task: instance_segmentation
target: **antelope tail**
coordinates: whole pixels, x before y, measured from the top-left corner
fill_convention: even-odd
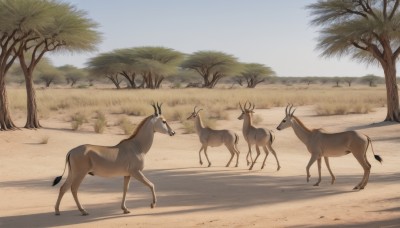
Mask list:
[[[70,169],[69,157],[70,159],[70,153],[68,153],[66,157],[66,160],[64,170],[61,176],[56,177],[53,182],[52,186],[54,186],[58,184],[61,180],[63,175],[64,175],[66,168],[67,162],[69,166]]]
[[[381,163],[382,163],[383,159],[378,155],[376,155],[373,148],[372,141],[369,136],[366,135],[368,141],[368,145],[371,144],[371,148],[374,155],[374,158]]]
[[[272,144],[275,140],[275,135],[273,131],[270,131],[270,138],[271,146]]]

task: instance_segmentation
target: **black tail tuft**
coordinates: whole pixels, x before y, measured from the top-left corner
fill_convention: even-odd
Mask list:
[[[382,163],[383,159],[378,155],[374,155],[374,158],[381,163]]]
[[[62,178],[62,176],[59,176],[55,178],[52,185],[53,186],[57,185],[61,180]]]

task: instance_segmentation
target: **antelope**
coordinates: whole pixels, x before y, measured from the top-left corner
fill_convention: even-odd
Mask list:
[[[248,152],[246,158],[248,166],[250,164],[249,157],[250,156],[252,163],[249,169],[251,171],[255,163],[260,154],[260,150],[259,147],[261,146],[265,153],[265,157],[261,169],[265,168],[265,163],[270,150],[272,154],[273,154],[276,160],[277,164],[277,170],[280,170],[281,167],[278,159],[276,153],[272,147],[272,144],[274,140],[273,132],[262,128],[257,128],[253,125],[252,120],[252,116],[254,112],[255,105],[250,103],[247,109],[247,101],[243,108],[240,102],[239,103],[242,112],[238,119],[241,120],[243,119],[243,127],[242,129],[243,135],[248,145]],[[252,145],[255,145],[257,153],[257,155],[253,162],[253,159],[252,161],[251,148]]]
[[[208,162],[208,167],[210,167],[211,163],[209,159],[207,154],[207,150],[208,146],[215,147],[221,146],[223,144],[225,145],[231,154],[231,158],[226,165],[228,168],[236,153],[237,158],[235,167],[238,167],[239,160],[239,156],[240,152],[237,148],[239,138],[237,134],[229,130],[215,130],[208,127],[205,127],[202,121],[199,113],[202,109],[197,110],[195,105],[194,110],[191,114],[186,120],[195,120],[195,128],[198,135],[200,141],[202,145],[199,151],[199,160],[201,165],[203,164],[201,156],[201,152],[203,149],[206,158]]]
[[[334,184],[336,179],[330,168],[328,157],[338,157],[352,153],[364,170],[364,175],[360,183],[355,186],[352,190],[364,189],[368,182],[371,166],[367,159],[366,154],[368,148],[370,144],[374,157],[377,161],[382,162],[382,158],[374,152],[371,139],[366,135],[353,131],[347,131],[336,133],[327,133],[321,129],[309,129],[301,122],[299,118],[293,115],[296,109],[292,111],[293,105],[288,105],[285,110],[285,117],[281,122],[277,128],[277,130],[282,130],[289,127],[292,127],[296,135],[306,146],[311,155],[311,157],[306,167],[307,177],[307,182],[309,182],[311,176],[309,170],[313,163],[317,160],[319,177],[318,180],[313,186],[318,186],[321,181],[321,158],[323,157],[332,179],[331,184]]]
[[[64,171],[61,176],[56,177],[53,182],[53,186],[59,183],[65,172],[67,164],[69,169],[68,175],[66,180],[60,189],[57,201],[55,207],[55,214],[60,216],[59,206],[64,193],[70,188],[73,196],[78,208],[82,215],[89,215],[79,202],[77,193],[80,185],[86,174],[94,175],[104,177],[124,176],[122,204],[121,202],[121,208],[125,214],[130,213],[125,204],[126,193],[128,189],[131,176],[149,187],[152,193],[153,200],[150,205],[153,209],[156,204],[156,197],[154,184],[147,179],[142,172],[144,168],[144,161],[146,153],[149,151],[152,145],[155,131],[164,134],[175,135],[175,133],[168,124],[161,114],[161,105],[157,104],[157,108],[153,102],[154,114],[147,117],[141,121],[133,133],[129,138],[123,140],[115,146],[81,145],[69,151],[66,156]]]

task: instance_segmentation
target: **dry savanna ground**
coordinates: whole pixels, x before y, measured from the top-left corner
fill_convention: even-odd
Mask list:
[[[400,146],[399,124],[381,123],[385,116],[385,89],[378,87],[337,88],[318,86],[301,86],[295,87],[269,86],[255,89],[177,89],[150,91],[146,90],[74,89],[55,89],[37,90],[37,99],[43,128],[38,130],[19,130],[8,132],[0,132],[0,227],[219,227],[398,227],[400,223],[400,154],[398,150]],[[113,145],[126,138],[138,122],[153,111],[150,105],[152,101],[164,102],[163,109],[166,118],[177,133],[174,137],[157,134],[153,146],[147,156],[144,173],[155,185],[158,201],[156,208],[150,209],[151,194],[148,188],[136,181],[132,181],[127,197],[127,205],[132,213],[123,215],[120,205],[123,178],[105,178],[87,176],[81,186],[79,193],[80,200],[91,215],[81,216],[69,191],[61,203],[61,216],[54,216],[54,206],[60,185],[51,188],[51,181],[63,171],[66,153],[72,148],[82,144]],[[316,180],[317,169],[315,164],[311,169],[311,182],[307,184],[305,168],[310,156],[305,147],[290,129],[275,131],[276,139],[273,146],[277,152],[282,168],[277,172],[275,159],[269,154],[266,167],[260,171],[262,159],[259,159],[253,170],[249,171],[245,163],[246,145],[241,132],[242,121],[236,119],[239,115],[238,102],[248,100],[255,103],[256,125],[274,130],[284,116],[284,107],[288,102],[297,105],[296,115],[310,128],[323,128],[328,131],[356,130],[371,136],[375,150],[385,161],[381,164],[374,159],[370,148],[367,153],[372,169],[369,183],[364,191],[351,190],[361,179],[363,170],[352,155],[330,159],[332,168],[337,178],[336,183],[331,186],[329,173],[323,163],[323,179],[319,187],[312,186]],[[224,147],[210,148],[208,152],[212,165],[208,168],[198,163],[198,151],[200,147],[197,136],[193,132],[193,123],[185,121],[195,105],[204,109],[203,115],[212,120],[206,122],[217,129],[228,128],[240,135],[239,148],[241,152],[239,167],[224,167],[230,155]],[[17,126],[23,126],[25,119],[25,97],[23,88],[9,88],[10,106]]]

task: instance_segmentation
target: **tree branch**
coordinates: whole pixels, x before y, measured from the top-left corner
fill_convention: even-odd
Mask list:
[[[397,59],[400,53],[400,46],[394,51],[393,55],[393,59]]]
[[[400,2],[400,0],[396,0],[396,1],[391,12],[389,16],[389,20],[391,20],[393,17],[395,13],[396,12]]]

